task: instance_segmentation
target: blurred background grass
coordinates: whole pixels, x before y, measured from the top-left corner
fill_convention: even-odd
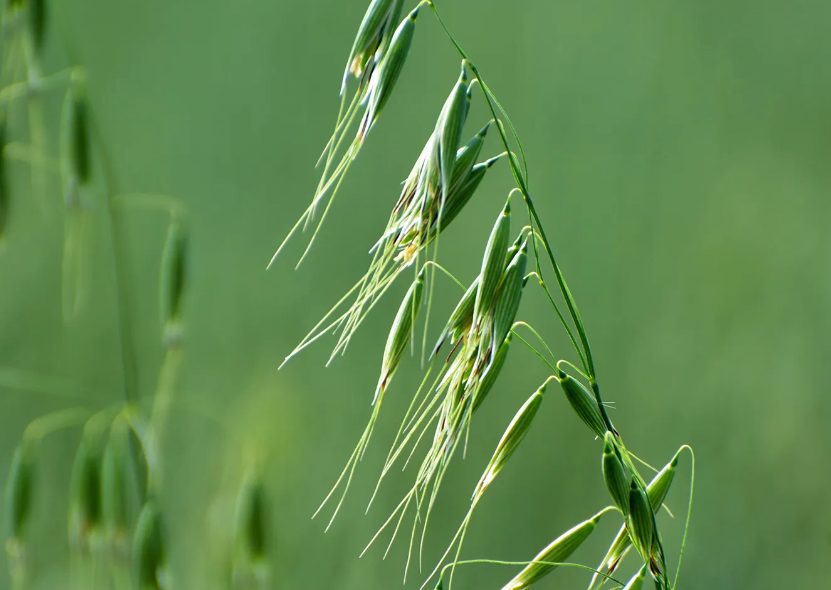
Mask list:
[[[698,451],[696,500],[681,587],[692,588],[826,587],[831,548],[829,430],[831,251],[831,72],[830,3],[817,0],[772,0],[479,2],[438,2],[448,24],[509,111],[530,158],[531,190],[592,338],[600,382],[630,447],[651,463],[664,464],[684,442]],[[324,518],[308,520],[340,471],[367,418],[384,339],[406,280],[371,314],[346,356],[322,371],[328,349],[321,343],[276,372],[281,360],[364,270],[377,235],[458,71],[458,58],[427,10],[422,13],[404,77],[349,176],[310,257],[297,273],[291,269],[302,250],[299,239],[269,273],[264,264],[310,200],[317,178],[313,166],[335,119],[339,75],[367,1],[113,2],[79,0],[59,5],[49,19],[46,72],[74,63],[87,67],[91,105],[122,192],[166,192],[188,203],[192,236],[186,356],[166,447],[166,486],[162,499],[170,527],[174,576],[179,588],[213,588],[215,535],[228,527],[226,506],[247,448],[267,453],[276,587],[357,589],[399,586],[405,553],[403,542],[382,562],[382,546],[356,557],[401,496],[411,475],[391,478],[368,516],[362,515],[402,407],[418,380],[417,361],[410,361],[391,389],[391,401],[343,509],[327,535]],[[89,294],[81,314],[65,327],[60,319],[62,204],[56,179],[42,208],[30,196],[28,167],[11,167],[12,218],[0,256],[0,438],[0,471],[5,472],[25,424],[45,412],[86,402],[99,407],[123,398],[113,281],[100,170],[96,168],[98,224],[91,234]],[[532,433],[478,509],[462,556],[523,559],[605,503],[598,448],[556,392],[547,398]],[[547,372],[517,345],[477,425],[466,461],[458,458],[432,519],[427,564],[437,557],[464,514],[467,499],[506,423]],[[123,215],[141,392],[148,402],[160,363],[157,268],[165,230],[164,216],[135,211]],[[66,556],[63,506],[77,431],[52,438],[40,479],[33,530],[42,588],[58,588]],[[473,278],[493,219],[511,186],[507,167],[500,163],[442,242],[442,261],[465,282]],[[574,357],[545,301],[532,290],[519,313],[540,328],[559,357]],[[690,475],[682,474],[669,497],[676,521],[661,517],[675,566]],[[459,570],[458,587],[499,588],[513,573],[509,568],[481,566]],[[575,558],[595,566],[618,527],[609,519]],[[55,379],[64,395],[11,386],[22,373]],[[539,584],[539,588],[584,587],[586,574],[562,570]],[[25,111],[12,112],[12,139],[26,140]],[[472,134],[488,118],[477,95],[468,131]],[[441,284],[442,311],[453,305],[454,287]],[[61,93],[46,105],[55,128]],[[493,134],[487,155],[499,153]]]

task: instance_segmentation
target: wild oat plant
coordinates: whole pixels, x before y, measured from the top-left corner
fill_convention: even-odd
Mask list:
[[[47,37],[47,12],[53,6],[44,0],[10,0],[3,13],[0,111],[0,261],[16,253],[14,232],[17,192],[9,189],[8,164],[18,161],[31,168],[31,193],[42,208],[58,206],[64,209],[62,301],[64,323],[72,322],[84,306],[89,282],[90,230],[94,211],[104,207],[108,219],[117,296],[124,377],[124,401],[105,407],[76,407],[41,416],[26,426],[12,459],[5,496],[9,527],[5,544],[13,589],[23,590],[38,580],[37,557],[42,548],[31,543],[30,525],[34,514],[42,511],[57,519],[54,508],[35,505],[38,473],[50,463],[41,450],[44,439],[64,429],[82,429],[69,485],[69,502],[66,511],[70,565],[65,589],[153,590],[178,588],[167,562],[169,537],[159,496],[163,486],[160,441],[176,386],[176,378],[185,351],[185,295],[187,291],[188,235],[185,207],[174,197],[155,194],[119,194],[86,91],[87,72],[78,64],[53,74],[43,75],[41,53]],[[165,352],[149,411],[138,395],[131,327],[130,290],[124,268],[120,224],[126,213],[153,215],[164,218],[168,234],[160,267],[160,343]],[[238,487],[236,522],[228,522],[226,529],[234,531],[227,557],[225,587],[240,589],[271,588],[271,575],[266,555],[267,533],[265,527],[268,500],[262,477],[262,460],[254,454],[242,467]],[[5,368],[0,373],[2,387],[62,395],[65,384]],[[43,97],[54,91],[65,92],[56,147],[49,145]],[[7,132],[11,118],[28,122],[28,142],[11,142]],[[51,194],[47,180],[54,174],[60,179],[61,193]]]
[[[408,348],[421,339],[422,359],[429,358],[423,379],[417,386],[380,473],[375,492],[394,465],[417,463],[411,487],[369,544],[389,532],[388,551],[404,525],[408,548],[404,578],[417,550],[420,571],[430,515],[453,456],[473,443],[469,434],[478,409],[498,384],[498,377],[515,339],[536,356],[551,374],[516,412],[472,493],[469,509],[439,561],[421,585],[451,586],[457,565],[494,562],[522,568],[502,586],[503,590],[520,590],[533,584],[560,566],[579,567],[591,573],[588,590],[610,586],[630,590],[641,589],[648,575],[661,590],[677,589],[693,494],[694,458],[690,447],[683,445],[660,471],[647,466],[627,448],[620,430],[613,424],[602,399],[589,338],[575,300],[565,280],[529,190],[527,160],[513,124],[478,69],[446,27],[433,1],[424,0],[406,14],[403,0],[372,0],[357,31],[340,86],[341,104],[331,136],[318,163],[323,170],[312,201],[272,258],[272,264],[293,235],[313,226],[302,260],[311,246],[348,171],[394,93],[411,51],[419,12],[430,11],[462,59],[459,75],[451,86],[451,64],[436,68],[447,72],[449,95],[437,114],[435,128],[425,131],[427,140],[392,207],[388,223],[372,247],[368,271],[291,352],[285,361],[328,333],[338,335],[330,360],[344,351],[364,319],[400,275],[408,270],[415,276],[397,310],[384,350],[369,421],[338,479],[318,511],[333,502],[330,526],[339,510],[374,431],[387,392]],[[574,412],[597,442],[602,472],[612,503],[561,535],[526,562],[459,559],[467,530],[476,506],[517,451],[534,422],[552,381],[556,381]],[[504,159],[516,184],[498,213],[484,250],[479,275],[468,287],[463,286],[438,261],[440,237],[472,202],[489,169]],[[658,518],[684,450],[690,453],[693,471],[685,529],[674,574],[670,572],[670,557],[659,530]],[[539,332],[530,323],[516,318],[528,281],[542,289],[574,347],[576,363],[557,359]],[[464,290],[434,345],[427,347],[427,327],[437,272],[448,276]],[[621,529],[596,568],[566,561],[591,534],[601,518],[611,512],[621,518]],[[480,130],[465,142],[469,105],[480,93],[491,118],[473,125]],[[643,567],[628,581],[614,576],[633,547]],[[500,153],[490,158],[482,156],[488,130],[495,127]],[[516,231],[512,226],[512,210],[521,204],[528,211],[529,224]],[[425,308],[424,336],[416,338],[421,309]],[[639,472],[638,463],[656,472],[650,482]]]

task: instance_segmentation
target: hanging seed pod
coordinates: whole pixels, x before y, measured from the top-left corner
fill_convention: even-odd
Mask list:
[[[385,53],[378,66],[373,70],[370,81],[367,98],[367,107],[360,126],[357,140],[359,144],[363,142],[377,119],[389,98],[406,61],[414,34],[418,11],[417,6],[397,28],[391,40],[389,48]]]
[[[489,307],[504,271],[505,252],[508,247],[511,211],[510,206],[510,199],[508,199],[493,228],[488,241],[484,255],[480,275],[480,282],[477,292],[474,308],[474,323],[480,322],[485,309]]]
[[[160,287],[162,322],[166,330],[178,326],[181,322],[182,303],[186,284],[187,236],[184,226],[179,220],[173,220],[169,227],[162,261]]]
[[[672,459],[653,479],[647,487],[647,494],[653,511],[656,513],[663,503],[672,484],[682,449],[679,449]]]
[[[473,195],[484,178],[485,174],[502,156],[501,154],[482,163],[476,164],[464,181],[460,185],[458,189],[454,189],[448,196],[444,209],[442,220],[442,229],[446,228],[450,223],[461,211]]]
[[[492,388],[497,378],[503,367],[509,351],[512,338],[512,333],[509,332],[485,371],[482,376],[479,387],[474,399],[472,410],[474,414],[481,405]]]
[[[10,537],[15,540],[20,541],[23,536],[30,517],[33,498],[34,478],[35,463],[37,454],[37,445],[35,441],[24,438],[18,445],[14,452],[6,487],[6,498],[8,519],[10,530]]]
[[[473,496],[475,498],[483,493],[498,474],[504,467],[526,435],[529,430],[543,398],[546,386],[544,385],[527,400],[514,417],[501,439],[485,471],[476,487]]]
[[[82,185],[89,183],[91,166],[90,159],[89,127],[88,114],[88,105],[84,88],[76,82],[70,90],[69,97],[71,101],[70,116],[70,135],[72,147],[71,153],[72,169]]]
[[[450,189],[459,145],[461,141],[463,125],[467,112],[467,76],[463,62],[459,79],[441,111],[436,129],[436,137],[438,137],[438,165],[442,190],[442,201],[445,202]]]
[[[356,78],[361,78],[371,59],[376,63],[383,56],[383,52],[391,36],[391,29],[399,19],[404,0],[373,0],[368,8],[357,33],[344,73],[341,94],[343,94],[350,73],[354,74]]]
[[[267,537],[266,533],[267,513],[267,498],[262,480],[254,474],[249,474],[244,480],[239,493],[237,507],[237,534],[238,542],[243,551],[248,557],[256,560],[264,558],[266,551]]]
[[[603,420],[594,397],[581,383],[562,371],[558,378],[565,394],[573,409],[583,422],[599,437],[604,437],[606,430],[605,424]]]
[[[646,573],[646,566],[643,566],[630,580],[622,590],[642,590],[645,577]]]
[[[68,531],[70,542],[74,547],[81,549],[85,548],[90,535],[101,523],[102,510],[101,491],[101,458],[100,449],[89,437],[83,436],[76,453],[71,479],[70,496],[69,525]]]
[[[532,563],[527,566],[507,584],[501,590],[521,590],[533,584],[558,567],[550,563],[561,563],[568,559],[571,555],[592,534],[604,512],[600,512],[592,518],[574,527],[559,537],[544,549],[534,558],[533,562],[548,562],[546,563]]]
[[[605,482],[608,490],[615,504],[625,516],[629,514],[629,494],[631,481],[631,477],[618,456],[618,452],[615,444],[614,435],[610,432],[605,432],[602,468]]]
[[[140,513],[136,527],[133,545],[133,561],[138,590],[163,590],[160,581],[160,574],[165,562],[166,554],[162,516],[154,500],[148,500]]]
[[[490,126],[490,121],[472,138],[463,146],[458,149],[453,167],[453,171],[449,186],[447,193],[448,197],[453,193],[459,190],[468,178],[474,166],[484,144],[487,133]]]
[[[524,242],[519,250],[508,265],[499,288],[494,313],[494,333],[493,340],[494,354],[509,332],[516,316],[520,303],[523,289],[527,258],[527,242]]]
[[[434,348],[433,355],[436,354],[444,342],[449,336],[452,344],[463,333],[467,331],[471,323],[476,292],[478,288],[479,278],[478,276],[468,288],[453,311]]]
[[[646,562],[650,561],[657,536],[654,521],[654,515],[646,492],[633,480],[631,484],[629,498],[630,514],[628,519],[630,535],[636,548]]]
[[[136,491],[139,469],[134,460],[135,458],[131,448],[131,436],[132,432],[124,419],[116,418],[111,427],[110,434],[103,455],[101,474],[102,517],[110,540],[114,547],[121,551],[126,548],[128,532],[139,503]]]
[[[44,45],[47,19],[46,16],[46,0],[25,0],[28,5],[29,17],[29,29],[35,54],[39,57],[42,51]]]
[[[392,325],[384,351],[381,374],[373,401],[373,405],[383,391],[391,379],[400,362],[404,352],[412,336],[414,323],[420,308],[422,297],[426,267],[421,269],[416,279],[411,285],[400,306]]]

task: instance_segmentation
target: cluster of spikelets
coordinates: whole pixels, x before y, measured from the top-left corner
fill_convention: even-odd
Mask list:
[[[413,345],[421,307],[431,308],[426,283],[439,270],[453,277],[438,262],[438,238],[469,202],[487,171],[500,157],[507,156],[518,186],[508,197],[485,246],[479,274],[462,295],[430,353],[429,366],[410,403],[381,472],[375,492],[393,465],[402,460],[405,468],[420,449],[426,446],[412,486],[369,544],[391,526],[390,550],[410,505],[415,505],[405,575],[420,525],[419,560],[421,564],[428,521],[443,479],[458,447],[468,448],[474,415],[494,388],[515,337],[539,357],[553,373],[515,414],[474,489],[467,515],[425,584],[438,575],[438,589],[443,587],[448,568],[450,583],[457,565],[482,561],[459,561],[467,528],[477,504],[518,449],[536,419],[550,381],[558,381],[570,407],[603,445],[602,472],[613,504],[555,539],[502,588],[508,590],[527,588],[558,567],[576,565],[565,562],[592,533],[603,515],[613,511],[621,515],[624,523],[598,568],[578,566],[594,572],[588,590],[596,590],[611,581],[628,590],[640,590],[648,574],[662,590],[671,590],[678,583],[668,573],[667,558],[656,517],[672,484],[683,446],[649,484],[643,479],[601,399],[586,331],[575,302],[557,264],[527,188],[527,174],[520,169],[494,105],[500,105],[467,55],[447,32],[463,59],[461,74],[441,110],[436,124],[394,204],[386,227],[373,247],[369,270],[301,342],[287,360],[329,331],[340,334],[331,357],[344,352],[350,339],[369,312],[406,268],[414,266],[416,275],[396,312],[384,349],[370,420],[324,505],[341,489],[330,525],[337,515],[376,425],[386,393],[407,349]],[[335,131],[322,156],[325,161],[322,177],[311,204],[288,236],[311,221],[322,198],[337,191],[399,77],[412,40],[417,11],[424,3],[430,7],[447,33],[433,2],[425,0],[389,35],[403,5],[397,0],[372,0],[351,50],[341,89],[342,101]],[[528,322],[516,320],[524,289],[532,275],[545,292],[568,333],[582,363],[582,370],[566,361],[557,361],[541,336]],[[462,135],[475,85],[479,85],[494,118],[463,146]],[[540,247],[549,259],[579,341],[549,290],[541,266]],[[521,195],[533,221],[511,241],[511,194]],[[496,123],[504,153],[477,164],[489,126]],[[633,546],[644,565],[627,583],[613,577]],[[332,168],[338,150],[362,107],[363,117],[354,140],[344,151],[339,164]],[[354,100],[347,108],[345,94],[350,73],[359,78]],[[530,331],[542,345],[547,356],[517,333],[520,328]],[[589,386],[562,369],[571,365]],[[535,270],[525,273],[531,248]],[[445,562],[455,547],[454,559]]]
[[[78,66],[44,77],[39,58],[46,36],[46,0],[16,0],[9,3],[3,15],[3,61],[0,106],[0,238],[6,241],[2,256],[14,254],[15,239],[5,231],[13,226],[15,209],[6,174],[8,160],[22,160],[32,168],[32,194],[45,197],[47,207],[51,196],[42,176],[56,173],[60,180],[65,223],[63,251],[63,309],[66,322],[79,313],[85,284],[83,267],[89,254],[85,248],[93,208],[100,192],[113,224],[110,228],[121,316],[119,324],[125,361],[125,401],[103,408],[79,407],[39,416],[25,428],[12,460],[6,486],[5,499],[9,528],[5,545],[9,560],[12,588],[22,590],[38,579],[32,565],[43,559],[32,542],[32,521],[41,513],[57,519],[52,507],[38,506],[38,475],[50,462],[42,441],[58,432],[83,426],[69,482],[69,502],[66,508],[67,536],[71,556],[70,587],[154,590],[175,588],[167,561],[169,538],[159,500],[163,471],[159,445],[184,348],[184,317],[188,259],[188,235],[183,204],[167,195],[115,194],[114,183],[94,127],[86,91],[86,72]],[[129,315],[115,225],[120,213],[126,208],[166,214],[167,235],[160,267],[161,342],[165,352],[150,415],[142,410],[131,380]],[[270,570],[267,558],[266,510],[267,496],[259,469],[251,466],[239,487],[234,550],[228,556],[228,582],[236,589],[261,589],[270,585]],[[57,156],[49,155],[41,103],[43,93],[66,87],[61,113]],[[29,146],[19,142],[7,144],[7,124],[15,103],[24,98],[28,108]],[[94,183],[94,171],[101,169],[100,183]]]

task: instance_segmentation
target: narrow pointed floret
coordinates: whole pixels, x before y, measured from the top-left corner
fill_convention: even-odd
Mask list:
[[[412,337],[414,324],[421,304],[426,269],[422,268],[417,278],[411,285],[400,306],[392,325],[384,351],[381,374],[373,401],[373,405],[380,395],[384,391],[401,361],[404,352]]]
[[[183,305],[184,293],[186,285],[187,257],[187,234],[183,223],[175,219],[170,224],[163,256],[161,271],[160,291],[162,318],[162,324],[168,329],[180,323]]]
[[[484,255],[480,275],[480,282],[474,307],[474,323],[478,323],[483,313],[490,305],[503,274],[505,261],[505,252],[508,247],[511,213],[509,198],[500,214],[491,232]]]
[[[453,311],[434,348],[434,356],[441,347],[446,339],[450,338],[451,342],[455,342],[461,333],[466,332],[471,324],[476,292],[478,288],[479,277],[477,277],[468,288]]]
[[[467,75],[463,63],[460,77],[442,109],[436,129],[436,135],[439,139],[438,146],[438,154],[440,177],[442,189],[442,201],[446,201],[451,185],[458,148],[461,141],[463,126],[467,111]]]
[[[90,535],[101,523],[102,513],[101,486],[101,471],[102,453],[97,442],[84,435],[77,450],[71,478],[70,503],[68,530],[70,542],[76,547],[82,548],[86,546]]]
[[[447,193],[449,199],[449,195],[459,190],[469,177],[484,144],[487,133],[490,126],[490,121],[474,136],[463,146],[457,150],[455,161],[453,165],[453,171]]]
[[[509,351],[512,338],[512,333],[509,332],[484,372],[480,382],[478,391],[476,391],[472,410],[474,414],[484,401],[495,383],[497,378],[503,367]]]
[[[402,22],[396,30],[391,40],[389,48],[385,53],[379,65],[374,69],[371,77],[366,110],[363,117],[357,139],[359,143],[363,142],[386,104],[399,77],[407,58],[414,34],[418,11],[417,7]]]
[[[625,517],[629,511],[629,497],[631,477],[619,457],[617,447],[614,439],[614,435],[610,432],[605,433],[602,467],[604,479],[608,490],[615,504],[620,510]]]
[[[581,383],[565,373],[563,371],[558,377],[566,397],[577,415],[598,437],[604,437],[606,430],[605,424],[603,420],[594,397]]]
[[[357,78],[361,78],[366,67],[372,63],[380,60],[392,34],[392,28],[398,21],[403,4],[403,0],[372,0],[362,21],[352,47],[343,78],[341,93],[345,90],[348,77],[351,72]]]
[[[496,305],[494,311],[494,328],[493,343],[494,353],[504,340],[513,325],[522,297],[527,258],[527,243],[523,243],[520,249],[509,263],[502,280],[498,291]]]
[[[445,230],[450,223],[461,211],[473,195],[483,180],[486,172],[502,157],[498,156],[474,166],[464,181],[460,183],[457,189],[452,190],[447,199],[442,217],[442,229]]]
[[[545,386],[542,386],[529,398],[517,413],[503,435],[489,463],[474,492],[474,498],[482,494],[505,466],[529,431],[544,396]]]
[[[683,451],[679,450],[672,459],[652,480],[647,488],[647,493],[653,511],[656,513],[663,503],[668,493],[674,478],[681,452]]]
[[[6,505],[10,536],[13,540],[21,540],[25,532],[30,517],[33,499],[34,487],[34,471],[37,452],[36,442],[24,438],[14,451],[6,487]]]
[[[654,544],[657,539],[657,532],[654,525],[654,514],[645,491],[633,480],[630,489],[629,499],[630,513],[628,521],[630,534],[637,550],[646,562],[650,561],[653,551]]]
[[[642,590],[645,577],[646,573],[646,566],[643,566],[630,580],[622,590]]]
[[[538,554],[530,564],[502,588],[502,590],[521,590],[530,586],[558,567],[557,563],[561,563],[568,559],[588,538],[595,529],[604,512],[600,512],[591,519],[577,525],[556,539]]]
[[[160,574],[166,558],[165,538],[161,513],[155,501],[151,499],[144,506],[137,521],[133,544],[133,564],[139,590],[163,590],[160,581]]]
[[[238,542],[246,556],[255,560],[263,557],[266,552],[267,537],[266,533],[267,521],[267,499],[263,482],[258,475],[251,473],[245,477],[239,493],[237,507],[237,536]]]

